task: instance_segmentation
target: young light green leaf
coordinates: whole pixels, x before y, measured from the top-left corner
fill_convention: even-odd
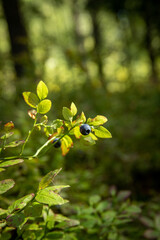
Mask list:
[[[40,123],[45,124],[47,124],[48,120],[48,117],[45,115],[41,117],[40,122]]]
[[[49,206],[56,205],[61,205],[69,201],[63,199],[60,195],[47,188],[46,188],[44,189],[43,189],[39,191],[38,192],[35,198],[38,202],[45,204],[48,204]]]
[[[57,119],[53,121],[52,126],[54,129],[61,128],[59,127],[63,126],[63,120],[59,119]]]
[[[82,112],[80,116],[76,119],[76,123],[85,123],[86,122],[86,118],[84,112]]]
[[[21,159],[14,159],[16,160],[11,160],[0,163],[0,167],[7,167],[15,165],[23,162],[25,160]]]
[[[37,86],[37,94],[40,100],[41,100],[45,99],[48,95],[48,89],[46,85],[43,81],[40,81]]]
[[[2,172],[6,170],[2,168],[1,169],[0,167],[0,172]]]
[[[37,108],[37,112],[41,114],[45,114],[50,111],[52,103],[51,102],[49,99],[44,99],[46,100],[42,100],[38,105]]]
[[[73,115],[74,117],[77,113],[77,109],[76,105],[72,102],[70,108]]]
[[[90,134],[86,136],[82,136],[82,139],[86,141],[89,145],[94,145],[95,144],[95,140],[90,136]]]
[[[75,128],[73,129],[75,137],[78,139],[80,138],[82,134],[80,132],[80,127],[79,126],[75,126],[77,127],[73,127]]]
[[[61,170],[61,168],[53,171],[50,171],[48,174],[43,177],[39,184],[39,190],[41,190],[47,187],[52,183],[53,183],[54,179]]]
[[[92,133],[90,133],[89,136],[94,140],[98,140],[96,136]]]
[[[0,194],[2,194],[6,192],[10,189],[13,188],[13,187],[15,183],[12,179],[7,179],[0,181]]]
[[[29,194],[17,200],[13,203],[10,205],[8,209],[9,213],[11,213],[16,210],[19,210],[25,207],[34,197],[35,196],[34,193],[30,193],[32,194]]]
[[[100,126],[94,129],[93,130],[96,136],[102,138],[112,138],[112,136],[110,132],[105,128],[102,126]]]
[[[88,123],[93,126],[97,126],[102,125],[107,122],[107,118],[106,117],[101,115],[97,115],[96,117],[92,119],[90,117],[87,122]]]
[[[73,115],[70,109],[66,107],[63,107],[62,112],[64,119],[71,122],[73,118]]]
[[[23,96],[26,103],[30,106],[34,108],[37,108],[37,106],[39,102],[39,100],[37,96],[35,96],[37,95],[31,92],[23,92]]]

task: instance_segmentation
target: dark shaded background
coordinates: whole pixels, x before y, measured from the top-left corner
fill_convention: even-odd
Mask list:
[[[22,196],[36,187],[32,183],[38,181],[42,175],[55,168],[63,167],[64,174],[62,178],[72,186],[69,197],[72,202],[87,200],[89,194],[98,194],[103,197],[107,193],[109,186],[115,185],[118,189],[131,189],[133,199],[149,201],[154,197],[159,195],[160,186],[159,182],[160,170],[160,87],[159,83],[160,77],[160,2],[153,0],[119,0],[98,1],[92,0],[63,0],[59,1],[53,0],[11,0],[1,0],[0,5],[0,113],[1,122],[5,123],[12,120],[17,128],[16,137],[23,140],[33,121],[27,115],[27,107],[21,95],[22,91],[35,90],[37,82],[41,79],[46,83],[50,91],[50,98],[53,102],[53,107],[48,115],[51,121],[61,116],[61,110],[63,106],[69,106],[72,101],[78,106],[79,113],[83,110],[89,118],[98,114],[105,115],[109,120],[106,126],[113,135],[113,139],[101,140],[94,146],[88,147],[76,142],[74,147],[66,157],[62,157],[60,151],[52,151],[37,162],[26,163],[20,168],[14,166],[14,170],[8,170],[7,174],[12,175],[16,179],[17,185],[12,192],[13,196]],[[37,131],[33,136],[26,153],[33,153],[37,147],[45,141],[45,137]],[[23,189],[19,186],[25,183],[27,177],[27,185]]]

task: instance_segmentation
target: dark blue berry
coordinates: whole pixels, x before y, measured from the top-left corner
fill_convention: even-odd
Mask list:
[[[61,140],[60,142],[59,138],[55,138],[53,141],[54,144],[55,142],[54,147],[57,148],[61,147]]]
[[[82,135],[87,135],[91,132],[91,128],[88,124],[84,124],[80,126],[80,131]]]

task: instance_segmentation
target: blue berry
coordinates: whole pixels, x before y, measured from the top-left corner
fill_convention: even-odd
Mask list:
[[[91,132],[91,128],[88,124],[84,124],[80,126],[80,131],[82,135],[87,135]]]
[[[53,143],[55,143],[54,146],[55,148],[58,148],[61,147],[61,141],[59,140],[59,138],[56,138],[53,140]],[[56,143],[55,142],[56,142]]]

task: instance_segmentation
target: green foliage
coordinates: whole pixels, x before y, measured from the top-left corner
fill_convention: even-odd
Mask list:
[[[31,107],[36,108],[34,109],[28,110],[28,114],[34,121],[32,129],[29,131],[25,140],[8,141],[13,134],[14,125],[11,121],[4,125],[0,135],[1,143],[1,154],[0,163],[1,171],[4,171],[6,167],[11,167],[29,160],[34,160],[45,154],[55,144],[54,139],[58,138],[61,142],[62,155],[66,155],[73,145],[73,141],[71,137],[73,135],[77,138],[81,138],[92,143],[94,140],[98,140],[95,135],[97,135],[96,130],[101,132],[100,137],[107,138],[111,136],[107,129],[101,126],[106,122],[106,118],[99,115],[93,119],[87,119],[82,111],[81,115],[76,117],[77,111],[76,105],[72,102],[70,108],[63,107],[62,113],[65,120],[57,119],[48,124],[48,118],[45,114],[50,111],[52,104],[50,100],[45,98],[48,96],[48,89],[44,82],[40,81],[37,86],[37,94],[30,92],[24,92],[23,95],[25,102]],[[38,189],[10,203],[7,209],[0,209],[0,219],[1,239],[10,239],[12,235],[12,230],[17,229],[17,239],[21,238],[26,239],[77,239],[75,234],[69,233],[68,229],[79,225],[79,221],[70,219],[60,214],[55,214],[53,208],[69,202],[60,195],[61,190],[70,186],[66,185],[53,185],[55,178],[61,169],[57,169],[46,174],[39,183]],[[38,148],[35,154],[28,156],[24,155],[25,148],[32,134],[35,129],[42,131],[48,138],[45,143]],[[5,179],[0,182],[0,194],[5,193],[15,185],[15,182],[11,179]],[[92,131],[87,138],[80,133],[80,125],[86,122],[91,126]],[[15,148],[22,145],[19,155],[15,156],[7,156],[7,148]],[[92,197],[91,202],[92,205],[100,200]]]
[[[118,195],[124,193],[122,192],[118,193],[115,193],[114,196],[110,196],[105,200],[101,200],[101,197],[98,195],[94,195],[89,198],[89,206],[85,207],[79,207],[77,211],[77,217],[80,221],[80,223],[83,227],[81,238],[86,239],[90,239],[96,235],[96,239],[111,239],[109,240],[127,239],[129,240],[132,235],[132,232],[135,226],[133,228],[132,223],[134,220],[135,224],[138,219],[141,212],[141,208],[137,205],[131,203],[128,198],[124,197],[123,199],[119,199]],[[138,226],[138,221],[136,228],[139,232]]]
[[[13,187],[15,183],[12,179],[7,179],[0,181],[0,194],[3,194],[4,193]]]
[[[43,81],[40,81],[38,85],[37,86],[37,94],[40,100],[41,100],[45,99],[48,95],[48,89],[46,85]]]
[[[101,115],[91,118],[87,118],[83,112],[77,116],[78,111],[75,104],[71,103],[70,108],[64,107],[62,111],[63,118],[50,121],[48,117],[38,109],[38,105],[47,100],[48,92],[45,84],[41,81],[37,87],[37,94],[38,102],[33,109],[28,110],[28,114],[33,122],[33,127],[29,132],[25,140],[18,140],[12,139],[16,134],[16,130],[13,123],[9,122],[1,127],[1,150],[0,165],[2,177],[9,174],[16,178],[16,183],[11,179],[5,179],[0,182],[1,201],[0,216],[0,238],[5,240],[14,238],[27,240],[36,239],[86,240],[95,239],[121,240],[154,239],[159,240],[159,217],[160,213],[159,202],[151,203],[147,206],[143,203],[138,203],[130,198],[130,191],[123,191],[117,192],[114,186],[107,190],[106,184],[99,187],[97,183],[103,179],[105,180],[111,178],[114,182],[120,175],[124,180],[126,176],[119,166],[119,161],[112,163],[118,174],[112,174],[112,172],[106,170],[106,165],[119,155],[112,147],[112,143],[109,140],[106,148],[101,140],[97,149],[92,156],[91,148],[84,153],[78,149],[74,158],[74,162],[68,157],[65,164],[71,170],[65,175],[59,178],[59,173],[61,168],[51,171],[52,167],[57,161],[62,159],[59,149],[55,151],[53,140],[56,138],[60,139],[62,155],[66,155],[73,146],[75,139],[80,140],[75,149],[87,144],[91,145],[97,143],[99,138],[110,138],[112,134],[102,125],[107,122],[107,118]],[[87,123],[91,129],[91,133],[86,136],[82,135],[80,131],[80,126]],[[72,187],[69,194],[62,190],[70,186],[61,183],[64,177]],[[103,151],[109,152],[111,147],[114,157],[110,160],[107,153],[102,160],[101,155]],[[48,152],[52,149],[50,157],[53,162],[46,161]],[[85,162],[85,171],[80,164],[79,160],[82,153],[81,163]],[[117,119],[116,129],[124,122]],[[69,197],[73,204],[66,204]],[[85,153],[90,159],[90,165],[86,159]],[[72,171],[72,168],[75,163],[77,170]],[[31,153],[34,148],[33,154],[27,155],[29,149]],[[20,193],[17,195],[18,187],[19,183]],[[113,129],[113,136],[117,132]],[[41,135],[45,136],[38,141]],[[125,143],[129,139],[125,137]],[[99,173],[104,171],[103,176]],[[18,154],[14,155],[15,150]],[[22,181],[24,185],[22,188]]]

